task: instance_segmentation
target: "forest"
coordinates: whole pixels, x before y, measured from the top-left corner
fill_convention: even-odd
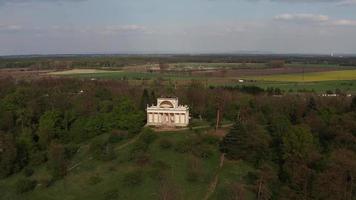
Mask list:
[[[124,80],[97,80],[93,81],[65,78],[18,81],[11,79],[0,80],[0,193],[8,195],[7,186],[15,189],[11,197],[22,199],[42,185],[49,188],[55,187],[56,183],[71,175],[69,162],[79,153],[83,145],[89,143],[89,151],[93,158],[105,163],[113,161],[115,154],[114,143],[124,139],[133,138],[141,133],[146,134],[130,154],[142,168],[146,167],[149,144],[154,140],[156,133],[144,126],[146,122],[145,108],[147,104],[153,104],[156,98],[162,96],[177,96],[183,104],[189,105],[192,119],[205,122],[210,126],[209,130],[222,129],[223,122],[230,122],[234,125],[226,130],[227,134],[219,139],[216,145],[201,146],[193,141],[175,144],[173,139],[160,141],[163,149],[176,145],[175,149],[182,153],[192,152],[193,157],[207,158],[215,150],[232,162],[242,161],[253,169],[240,179],[228,183],[227,187],[219,188],[210,199],[310,199],[351,200],[356,198],[356,99],[344,96],[324,97],[311,93],[299,93],[280,95],[278,91],[265,90],[257,87],[209,87],[197,80],[193,80],[189,84],[175,87],[165,86],[146,87],[142,85],[132,85]],[[163,199],[194,199],[176,194],[180,191],[169,190],[156,198]],[[129,185],[140,184],[139,174],[130,173],[121,181]],[[40,169],[49,173],[49,178],[38,180],[32,175]],[[204,132],[195,131],[203,141],[210,141],[214,144],[214,139],[204,136]],[[187,171],[188,180],[194,181],[198,174]],[[104,199],[121,199],[110,192]],[[95,140],[102,135],[109,135],[106,140]],[[7,181],[16,176],[21,176],[13,182]],[[194,131],[194,124],[188,128]],[[100,181],[93,177],[92,182]]]

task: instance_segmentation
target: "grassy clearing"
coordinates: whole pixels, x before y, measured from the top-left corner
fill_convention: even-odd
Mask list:
[[[298,74],[273,75],[249,77],[249,79],[258,80],[269,81],[290,82],[312,82],[325,81],[346,80],[356,80],[356,70],[338,70],[340,71],[319,72],[312,73]]]
[[[111,71],[107,70],[91,69],[74,69],[70,70],[63,71],[51,72],[47,74],[49,75],[67,75],[84,74],[93,74],[110,73],[119,73],[122,71]]]

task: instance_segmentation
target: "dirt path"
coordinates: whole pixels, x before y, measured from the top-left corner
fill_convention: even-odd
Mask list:
[[[144,133],[144,131],[141,131],[140,133],[133,138],[127,142],[115,148],[115,150],[120,150],[130,145],[138,140]]]
[[[215,175],[213,180],[210,184],[207,192],[203,200],[208,200],[215,191],[219,178],[219,173],[224,164],[225,156],[225,154],[221,154],[220,158],[220,162],[219,167],[216,174]]]
[[[188,127],[184,127],[186,128],[166,128],[156,129],[152,129],[156,132],[177,132],[191,129]],[[211,128],[211,126],[207,125],[203,125],[205,126],[201,126],[193,127],[192,130],[195,130],[207,128]],[[221,125],[221,128],[227,128],[233,126],[233,124],[224,124],[226,125]]]

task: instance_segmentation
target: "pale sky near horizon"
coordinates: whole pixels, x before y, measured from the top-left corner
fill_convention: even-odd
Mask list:
[[[0,0],[0,55],[33,54],[64,54],[87,53],[220,53],[251,52],[255,51],[277,53],[356,53],[356,0]]]

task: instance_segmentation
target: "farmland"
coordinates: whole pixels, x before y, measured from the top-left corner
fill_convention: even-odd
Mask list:
[[[309,73],[295,74],[273,75],[265,76],[247,77],[250,79],[268,81],[290,82],[312,82],[327,81],[331,81],[352,80],[356,80],[356,70],[341,70],[337,71],[319,72]]]
[[[183,85],[189,84],[190,80],[197,80],[202,82],[208,86],[257,86],[264,89],[271,88],[279,88],[284,91],[309,91],[322,92],[339,90],[352,93],[356,91],[356,70],[352,67],[339,67],[332,65],[306,65],[302,67],[298,64],[290,64],[281,68],[272,68],[262,64],[249,64],[233,63],[176,63],[169,65],[169,69],[165,71],[149,71],[147,67],[141,66],[128,66],[117,71],[97,69],[75,69],[48,73],[47,75],[56,77],[60,76],[85,79],[122,80],[127,80],[131,83],[136,85],[147,84],[156,84],[158,79],[161,84],[173,82],[174,80],[174,84]],[[243,79],[244,82],[238,81]]]

